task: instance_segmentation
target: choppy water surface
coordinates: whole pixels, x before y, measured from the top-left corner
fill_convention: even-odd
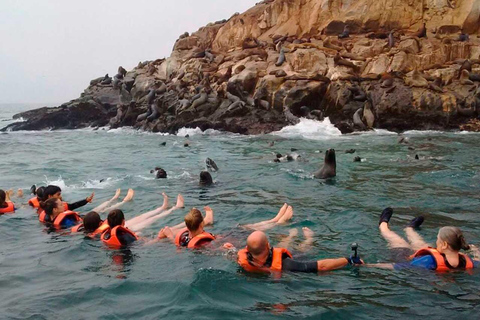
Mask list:
[[[210,231],[222,235],[238,246],[244,246],[248,232],[239,230],[238,225],[272,218],[285,201],[294,206],[295,214],[291,224],[267,231],[272,243],[280,241],[290,228],[310,227],[315,233],[315,245],[303,258],[336,257],[350,255],[349,244],[355,241],[360,244],[360,253],[367,262],[386,262],[391,256],[377,229],[379,212],[388,205],[396,208],[391,227],[403,235],[402,229],[410,219],[419,214],[425,215],[426,221],[420,233],[433,244],[439,227],[447,225],[461,226],[470,242],[478,244],[480,237],[480,224],[478,220],[480,142],[477,134],[429,132],[411,132],[406,134],[415,151],[397,143],[397,135],[386,132],[342,136],[328,123],[303,122],[274,135],[252,137],[186,130],[175,136],[141,133],[129,129],[44,132],[23,132],[0,134],[3,153],[0,164],[1,188],[27,188],[34,184],[58,184],[63,188],[64,199],[74,202],[96,192],[94,204],[79,211],[84,213],[112,195],[116,188],[135,188],[135,200],[122,208],[129,218],[161,205],[161,192],[165,191],[173,202],[179,192],[185,196],[186,207],[145,230],[143,236],[154,237],[162,226],[180,223],[188,208],[209,205],[215,210],[216,222]],[[296,317],[318,319],[373,318],[386,319],[477,315],[479,311],[478,272],[441,275],[426,271],[410,270],[393,271],[361,268],[348,268],[325,274],[284,274],[281,279],[247,275],[239,271],[234,261],[221,252],[195,252],[177,249],[169,243],[161,242],[148,246],[136,245],[124,251],[107,250],[101,243],[74,236],[46,232],[31,209],[23,205],[14,215],[0,216],[0,307],[3,318],[153,319],[167,316],[171,319],[260,319]],[[337,149],[337,178],[327,182],[312,179],[312,174],[323,160],[323,153],[328,147]],[[215,186],[201,189],[197,184],[198,174],[205,166],[205,157],[213,158],[221,170],[214,174]],[[274,152],[286,153],[296,147],[303,161],[273,164]],[[155,180],[148,171],[159,165],[168,172],[168,180]],[[190,147],[183,147],[186,132],[190,134]],[[365,158],[361,163],[353,162],[353,156]],[[343,152],[352,148],[358,150],[354,155]],[[3,113],[3,121],[12,116]]]

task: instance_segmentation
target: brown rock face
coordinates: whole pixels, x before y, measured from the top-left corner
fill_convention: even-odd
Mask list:
[[[81,97],[51,111],[42,110],[21,115],[29,121],[11,125],[11,129],[73,128],[108,123],[113,126],[132,125],[145,130],[174,132],[182,127],[196,126],[249,134],[254,134],[276,130],[303,117],[320,120],[327,116],[344,132],[373,127],[399,131],[413,129],[457,129],[478,130],[480,91],[477,87],[480,80],[480,0],[423,0],[265,0],[242,14],[235,14],[230,19],[208,24],[192,34],[186,33],[179,37],[169,58],[143,62],[120,79],[105,82],[100,78],[93,80]],[[66,113],[70,116],[68,123],[59,121]],[[86,115],[96,112],[94,119]]]

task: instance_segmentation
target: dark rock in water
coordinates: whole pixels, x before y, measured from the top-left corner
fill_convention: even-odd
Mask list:
[[[160,142],[160,146],[166,146],[166,142],[162,142],[161,144]]]
[[[361,162],[362,161],[361,157],[357,156],[356,156],[353,161],[356,162]]]
[[[349,149],[345,151],[345,153],[350,154],[356,153],[354,152],[357,150],[353,149]]]
[[[202,171],[200,174],[199,184],[202,186],[208,186],[214,183],[212,177],[208,171]]]
[[[213,171],[218,171],[218,168],[216,164],[212,159],[208,158],[206,160],[206,164],[207,168]]]

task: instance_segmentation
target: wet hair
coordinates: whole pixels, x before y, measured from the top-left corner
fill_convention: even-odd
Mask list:
[[[204,219],[201,213],[198,209],[194,208],[192,208],[189,213],[185,216],[184,220],[187,227],[189,231],[197,231],[199,228]]]
[[[43,199],[45,187],[44,186],[40,186],[42,187],[37,188],[35,192],[35,196],[36,195],[38,199]]]
[[[52,185],[48,185],[44,190],[43,192],[43,196],[42,198],[44,201],[48,199],[49,196],[52,196],[58,192],[61,192],[61,188],[57,186]]]
[[[110,228],[113,228],[122,224],[125,218],[124,219],[124,214],[122,210],[118,209],[113,209],[115,210],[110,211],[107,218]]]
[[[438,236],[441,240],[445,241],[451,248],[452,250],[456,251],[460,251],[461,249],[465,250],[469,250],[470,248],[465,239],[462,232],[459,228],[450,226],[445,226],[447,227],[442,227],[439,231]]]
[[[95,231],[100,225],[102,221],[98,213],[94,211],[90,211],[92,212],[87,213],[84,218],[83,221],[84,228],[86,233],[90,233]]]
[[[6,198],[6,194],[4,190],[0,189],[0,205],[3,205],[5,202]]]
[[[213,181],[212,177],[208,171],[201,171],[200,175],[200,179],[199,184],[202,185],[210,185],[214,182]]]
[[[60,200],[55,198],[52,198],[45,201],[40,202],[40,208],[44,210],[47,215],[51,216],[53,213],[53,211],[54,209],[59,207]]]

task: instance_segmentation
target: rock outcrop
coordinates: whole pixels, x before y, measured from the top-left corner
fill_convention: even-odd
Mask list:
[[[320,120],[327,116],[343,132],[381,128],[398,131],[413,129],[454,129],[479,130],[476,119],[480,113],[480,38],[480,0],[355,0],[265,0],[242,14],[235,14],[229,19],[212,23],[191,34],[182,34],[176,42],[170,58],[141,62],[131,71],[120,68],[113,79],[107,75],[91,81],[90,85],[79,98],[56,108],[31,111],[19,115],[28,121],[10,125],[7,130],[76,128],[90,126],[132,126],[151,131],[174,132],[183,127],[210,128],[248,134],[271,132],[304,117]]]

